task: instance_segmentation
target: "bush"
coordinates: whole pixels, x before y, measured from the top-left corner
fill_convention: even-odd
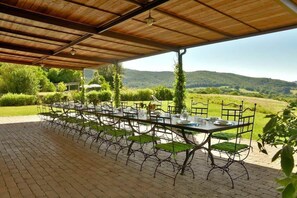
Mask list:
[[[170,89],[163,86],[161,86],[154,89],[154,94],[156,97],[157,98],[160,100],[172,100],[173,98],[173,91]]]
[[[91,91],[86,94],[86,95],[88,102],[94,104],[92,105],[97,105],[99,101],[98,95],[99,97],[99,92],[97,91]]]
[[[16,94],[15,94],[10,93],[3,95],[0,99],[0,105],[3,106],[19,106],[28,105],[32,105],[36,104],[37,98],[35,95]]]
[[[40,91],[43,92],[55,92],[56,90],[56,88],[54,84],[47,79],[43,79],[40,81],[41,87]]]
[[[120,95],[121,95],[121,100],[124,101],[136,101],[137,99],[136,100],[137,96],[135,91],[128,90],[130,91],[126,90],[126,91],[122,91]]]
[[[71,94],[71,99],[75,102],[81,102],[82,96],[82,92],[77,91],[73,91],[69,94]]]
[[[61,83],[58,83],[57,88],[58,93],[59,92],[63,92],[67,89],[66,85],[62,82],[59,82]]]
[[[54,93],[56,94],[52,94],[46,95],[43,99],[43,103],[47,104],[51,104],[57,102],[61,102],[63,99],[64,95],[61,93]]]
[[[154,92],[150,89],[141,89],[137,91],[137,96],[136,96],[138,101],[144,101],[151,100],[151,96],[153,93]]]
[[[110,91],[105,91],[107,90],[98,92],[98,100],[101,101],[107,101],[111,100],[112,94]]]
[[[150,89],[141,89],[137,90],[130,90],[122,91],[121,94],[121,100],[126,101],[144,101],[151,100],[151,96],[153,93],[154,92]]]

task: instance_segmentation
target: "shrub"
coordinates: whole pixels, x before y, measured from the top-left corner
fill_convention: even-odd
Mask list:
[[[150,89],[140,89],[138,90],[126,90],[121,92],[121,100],[126,101],[144,101],[151,100],[151,96],[153,93],[154,92]]]
[[[107,90],[98,92],[98,100],[101,101],[107,101],[111,100],[112,94],[110,91],[105,91]]]
[[[57,102],[61,102],[63,98],[64,95],[61,93],[54,93],[56,94],[52,94],[46,95],[43,99],[43,103],[48,104],[54,103]]]
[[[154,89],[154,95],[160,100],[172,100],[173,98],[173,91],[170,89],[163,86],[161,86]]]
[[[35,95],[16,94],[15,94],[10,93],[3,95],[0,99],[0,105],[3,106],[19,106],[28,105],[32,105],[36,104],[37,99]]]
[[[134,91],[129,90],[129,92],[127,89],[126,91],[122,91],[121,94],[121,100],[126,101],[134,101],[138,100],[136,98],[136,92]]]
[[[55,92],[56,90],[56,88],[54,84],[47,79],[43,79],[40,81],[41,87],[40,91],[43,92]]]
[[[88,102],[94,104],[92,105],[97,105],[99,101],[98,95],[99,97],[99,92],[97,91],[91,91],[86,94],[86,95]]]
[[[57,87],[57,91],[60,92],[62,92],[66,90],[67,89],[66,85],[62,82],[58,83]]]
[[[81,102],[82,96],[82,92],[76,91],[72,91],[71,93],[70,91],[71,97],[71,99],[75,102]]]
[[[136,101],[137,100],[142,101],[151,100],[151,96],[153,93],[154,92],[150,89],[141,89],[137,91]]]

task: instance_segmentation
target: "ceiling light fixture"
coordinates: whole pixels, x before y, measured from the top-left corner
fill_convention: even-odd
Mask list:
[[[76,54],[76,50],[72,47],[72,48],[70,52],[71,55],[75,55]]]
[[[149,10],[149,16],[145,19],[145,23],[146,22],[148,26],[152,26],[156,21],[152,16],[151,18],[151,10]]]

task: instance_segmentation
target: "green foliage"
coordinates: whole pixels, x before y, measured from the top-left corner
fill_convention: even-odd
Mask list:
[[[173,91],[170,89],[163,86],[160,86],[153,89],[154,94],[156,97],[157,98],[160,100],[172,100],[173,98]]]
[[[121,77],[119,71],[120,73],[119,68],[120,68],[118,64],[113,67],[115,67],[114,78],[114,98],[115,106],[118,107],[120,106],[120,102],[121,98],[120,91]]]
[[[150,89],[140,89],[138,90],[125,90],[121,91],[121,100],[126,101],[147,101],[151,100],[151,96],[153,93],[154,92]]]
[[[28,66],[23,66],[19,65],[2,63],[0,66],[0,92],[3,93],[11,92],[12,93],[21,93],[34,94],[39,91],[55,91],[55,87],[54,87],[53,83],[50,82],[46,75],[47,75],[46,71],[43,69],[38,67]]]
[[[56,93],[54,94],[49,94],[45,96],[44,95],[43,102],[45,104],[51,104],[57,102],[61,102],[63,101],[63,97],[66,96],[62,93]]]
[[[266,117],[270,119],[263,129],[263,134],[259,135],[260,141],[258,144],[259,149],[264,153],[268,153],[265,148],[265,144],[274,145],[272,146],[282,145],[281,149],[273,156],[273,161],[280,157],[281,161],[281,166],[284,176],[276,181],[281,185],[279,189],[282,193],[282,197],[286,198],[289,197],[295,198],[297,195],[297,173],[293,173],[294,164],[294,159],[293,155],[297,152],[297,117],[294,113],[295,109],[294,108],[296,104],[293,102],[285,109],[281,112],[276,114],[269,115]]]
[[[91,91],[87,93],[86,96],[87,99],[89,103],[91,103],[96,106],[99,102],[99,96],[98,98],[99,92],[97,91]]]
[[[48,70],[47,76],[50,81],[54,83],[65,82],[63,83],[75,82],[79,82],[83,72],[69,69],[62,69],[52,68]]]
[[[28,105],[32,105],[36,104],[36,96],[34,95],[16,94],[9,93],[4,95],[0,98],[0,106],[19,106]]]
[[[14,93],[35,94],[36,94],[38,90],[38,86],[39,82],[37,77],[36,76],[30,69],[23,67],[24,68],[19,68],[15,69],[10,73],[6,74],[3,79],[4,80],[6,84],[6,88],[8,92]]]
[[[44,76],[40,79],[40,91],[43,92],[55,92],[56,90],[56,89],[55,85],[51,82],[50,83],[49,79]]]
[[[59,92],[63,92],[67,89],[66,85],[62,82],[59,82],[57,86],[57,91]]]
[[[146,100],[150,100],[153,93],[154,92],[150,89],[141,89],[137,91],[137,100],[144,101]]]
[[[112,64],[110,65],[101,66],[97,71],[99,75],[103,76],[106,81],[110,86],[110,87],[114,88],[115,83],[114,80],[115,80],[114,76],[115,70],[117,70],[117,72],[120,76],[121,77],[123,73],[123,68],[121,63],[118,63],[116,69]],[[120,85],[118,86],[122,87],[122,83],[120,80]]]
[[[101,91],[98,93],[98,97],[99,101],[110,101],[112,96],[112,95],[111,91],[110,91],[104,90],[106,91]]]
[[[173,99],[176,109],[176,111],[180,113],[181,111],[185,106],[185,76],[183,70],[182,65],[178,64],[176,64],[175,69],[175,76],[174,91],[174,99]],[[179,62],[181,62],[180,60]]]
[[[82,96],[82,92],[76,91],[71,91],[70,93],[71,97],[74,102],[81,102]]]
[[[110,90],[110,86],[108,82],[106,82],[105,78],[102,76],[97,73],[99,72],[94,72],[93,77],[89,82],[88,84],[97,84],[101,85],[101,88],[99,89],[104,90]]]

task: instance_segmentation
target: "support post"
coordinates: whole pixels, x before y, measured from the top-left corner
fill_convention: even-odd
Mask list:
[[[177,51],[178,61],[175,66],[175,74],[174,93],[174,102],[176,109],[176,110],[179,114],[185,106],[185,77],[183,69],[183,63],[182,56],[186,53],[186,49],[182,50]]]
[[[114,81],[113,79],[114,85],[114,103],[115,107],[119,107],[120,105],[120,92],[121,78],[120,69],[121,71],[121,66],[117,61],[114,65]]]

